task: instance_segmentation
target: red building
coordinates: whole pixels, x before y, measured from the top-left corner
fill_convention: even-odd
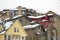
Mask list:
[[[54,14],[46,14],[46,15],[34,16],[29,16],[27,17],[33,20],[31,21],[34,21],[39,24],[42,24],[44,29],[46,29],[48,27],[49,21],[49,16],[52,16]]]

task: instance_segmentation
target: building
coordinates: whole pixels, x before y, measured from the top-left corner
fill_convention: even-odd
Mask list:
[[[32,23],[31,25],[27,25],[23,27],[26,31],[28,34],[28,38],[27,36],[26,40],[45,40],[46,38],[41,24]]]
[[[5,23],[4,26],[0,26],[0,30],[1,28],[0,33],[0,40],[25,40],[28,35],[25,30],[24,30],[22,25],[21,24],[19,20],[17,20],[14,22],[10,21]]]

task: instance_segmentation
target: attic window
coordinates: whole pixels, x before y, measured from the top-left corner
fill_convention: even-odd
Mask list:
[[[19,32],[19,28],[14,28],[14,32]]]
[[[19,28],[17,28],[17,32],[19,32]]]
[[[16,28],[14,28],[14,32],[16,32]]]

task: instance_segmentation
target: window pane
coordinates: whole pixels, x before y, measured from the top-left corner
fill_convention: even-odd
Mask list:
[[[9,34],[8,36],[8,40],[12,39],[11,38]]]
[[[24,37],[22,37],[22,40],[24,40]]]
[[[16,32],[16,28],[14,28],[14,32]]]
[[[17,32],[19,32],[19,28],[17,28]]]

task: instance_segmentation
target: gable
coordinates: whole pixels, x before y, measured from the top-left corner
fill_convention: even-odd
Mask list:
[[[0,27],[0,32],[4,30],[4,28],[1,24]]]
[[[12,26],[7,30],[6,34],[12,35],[16,35],[27,36],[27,34],[23,28],[23,27],[19,21],[20,20],[16,20]],[[16,32],[14,32],[14,30],[15,28],[16,30]],[[18,29],[19,31],[18,33],[17,31]]]

